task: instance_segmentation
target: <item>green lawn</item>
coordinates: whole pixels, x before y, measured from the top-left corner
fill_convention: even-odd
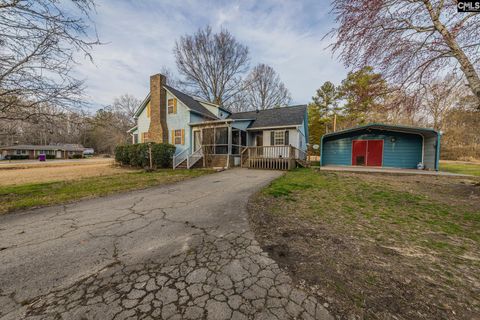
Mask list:
[[[458,197],[452,194],[451,201],[447,198],[440,202],[422,189],[417,189],[408,180],[402,181],[401,177],[394,177],[391,182],[369,176],[316,172],[306,169],[299,169],[288,173],[275,181],[262,193],[284,200],[288,206],[296,207],[299,202],[303,210],[293,211],[305,218],[320,219],[329,222],[335,223],[341,219],[344,226],[359,224],[367,227],[360,229],[367,234],[374,234],[378,237],[390,237],[395,234],[399,235],[399,240],[414,241],[416,245],[432,245],[431,241],[423,235],[439,232],[452,236],[471,239],[480,245],[480,213],[459,202],[454,204]],[[288,212],[281,204],[278,212]],[[431,192],[436,192],[433,186]]]
[[[353,312],[360,318],[445,319],[456,313],[459,319],[470,319],[472,314],[480,314],[480,301],[478,294],[480,259],[480,190],[479,178],[408,175],[366,174],[339,172],[327,172],[309,169],[299,169],[289,172],[273,182],[252,200],[250,214],[259,240],[266,250],[270,249],[274,258],[288,270],[294,270],[292,277],[322,289],[322,296],[333,297],[334,310],[343,315]],[[424,317],[411,316],[424,313]]]
[[[145,188],[163,184],[176,182],[206,174],[213,172],[212,170],[204,170],[200,169],[190,170],[175,170],[165,169],[152,172],[130,172],[107,176],[94,177],[62,182],[37,183],[0,187],[0,214],[19,209],[63,203],[84,198],[90,198],[102,196],[117,192]]]
[[[461,174],[467,174],[471,175],[480,176],[480,164],[470,163],[462,163],[444,162],[440,162],[440,171],[444,171]]]

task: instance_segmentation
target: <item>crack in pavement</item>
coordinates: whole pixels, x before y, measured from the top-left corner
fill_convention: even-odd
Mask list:
[[[5,266],[0,266],[0,277],[12,273],[25,280],[0,279],[0,319],[233,319],[333,319],[326,310],[314,297],[295,287],[288,275],[259,247],[248,227],[245,206],[249,195],[280,173],[264,172],[247,176],[245,170],[230,170],[225,172],[180,183],[174,187],[149,189],[139,192],[64,206],[52,216],[46,209],[47,221],[62,227],[52,233],[42,229],[41,239],[19,240],[0,252],[0,257],[8,257]],[[36,224],[32,222],[24,223],[26,216],[12,221],[11,229],[25,229],[27,224],[31,227],[26,234],[31,234],[44,227],[45,216],[38,216]],[[39,268],[38,275],[24,275],[32,272]],[[62,264],[71,269],[62,270]],[[28,261],[21,261],[20,254]],[[185,194],[185,190],[190,190],[192,194]],[[36,219],[34,210],[31,219]]]
[[[165,263],[148,262],[130,265],[116,264],[104,269],[65,288],[51,292],[30,302],[25,313],[25,318],[86,319],[99,312],[103,314],[102,319],[125,319],[131,317],[138,319],[150,319],[154,318],[169,319],[247,319],[251,318],[290,319],[331,319],[327,311],[314,297],[293,286],[289,277],[261,249],[249,233],[240,234],[232,233],[222,236],[215,236],[204,232],[199,239],[193,240],[200,244],[183,253],[171,256]]]

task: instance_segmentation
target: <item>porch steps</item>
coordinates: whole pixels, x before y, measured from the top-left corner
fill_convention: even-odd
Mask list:
[[[183,161],[174,168],[176,169],[185,169],[189,168],[187,166],[187,159],[186,159]]]
[[[310,167],[310,163],[308,161],[300,159],[296,159],[297,164],[301,166],[301,167],[308,168]]]

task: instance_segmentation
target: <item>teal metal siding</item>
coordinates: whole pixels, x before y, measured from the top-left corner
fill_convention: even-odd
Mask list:
[[[417,164],[422,161],[423,139],[421,135],[403,133],[391,131],[369,130],[370,131],[363,130],[325,138],[322,144],[322,165],[351,165],[352,149],[352,140],[384,140],[383,159],[383,167],[408,168],[416,168]],[[394,137],[394,142],[391,141]]]

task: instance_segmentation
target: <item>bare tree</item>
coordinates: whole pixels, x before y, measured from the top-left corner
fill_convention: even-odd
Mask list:
[[[425,83],[439,75],[460,67],[469,85],[470,89],[477,98],[478,107],[480,110],[480,80],[478,69],[480,58],[480,13],[457,13],[456,5],[457,1],[431,0],[333,0],[333,10],[339,27],[332,30],[331,34],[336,35],[336,41],[333,46],[334,51],[340,51],[340,56],[347,66],[357,66],[372,65],[379,68],[387,79],[403,85]]]
[[[141,100],[130,94],[124,94],[119,97],[114,99],[112,106],[113,110],[120,113],[124,115],[128,120],[129,125],[132,126],[135,124],[134,117],[136,111],[141,104]]]
[[[166,81],[167,85],[171,86],[177,89],[181,90],[185,89],[183,84],[179,78],[167,67],[166,66],[162,66],[160,70],[160,73],[166,77]]]
[[[265,64],[256,65],[245,80],[245,92],[247,99],[247,104],[249,108],[262,110],[277,107],[285,106],[289,104],[291,100],[291,96],[289,91],[273,68]]]
[[[99,43],[98,39],[87,40],[90,26],[89,14],[94,10],[93,0],[72,0],[68,10],[64,9],[67,5],[56,0],[6,0],[0,2],[0,42],[2,47],[0,53],[0,119],[25,120],[43,114],[42,105],[48,104],[67,109],[78,106],[80,102],[83,89],[83,82],[75,78],[72,72],[72,68],[79,53],[91,59],[90,51],[92,46]]]
[[[184,84],[195,94],[205,99],[210,102],[218,104],[226,104],[237,92],[241,91],[242,75],[247,71],[249,63],[249,52],[248,48],[237,41],[227,30],[223,29],[218,33],[213,33],[211,27],[208,26],[203,29],[199,29],[194,35],[186,35],[180,38],[175,44],[174,53],[178,69],[180,73],[184,78]]]
[[[444,120],[445,116],[448,112],[450,110],[458,106],[459,98],[462,97],[462,89],[459,85],[460,80],[452,75],[450,75],[444,78],[437,79],[430,83],[425,85],[424,86],[422,97],[422,105],[427,115],[432,121],[434,129],[439,130],[443,130],[445,125]]]

